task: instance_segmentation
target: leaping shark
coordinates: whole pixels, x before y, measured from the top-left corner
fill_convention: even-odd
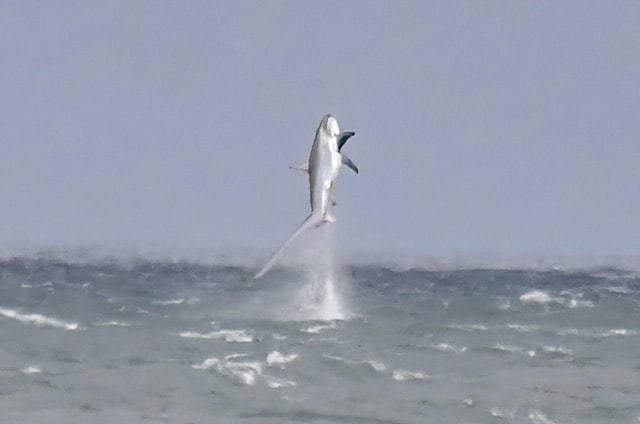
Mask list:
[[[312,227],[335,222],[335,218],[331,213],[331,208],[335,203],[334,187],[342,164],[346,165],[355,172],[360,172],[355,164],[346,156],[340,152],[346,141],[356,133],[352,132],[341,132],[337,120],[332,115],[327,114],[322,119],[317,129],[307,165],[296,169],[307,172],[309,176],[309,183],[311,212],[303,222],[271,257],[254,277],[256,279],[264,275],[284,254],[293,241],[304,232]]]

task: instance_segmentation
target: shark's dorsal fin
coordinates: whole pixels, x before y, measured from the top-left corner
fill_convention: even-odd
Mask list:
[[[356,172],[358,175],[359,171],[357,167],[346,155],[342,154],[341,161],[342,159],[342,163],[350,168],[355,172]]]
[[[339,152],[349,138],[356,134],[354,133],[356,132],[349,131],[345,132],[341,132],[338,137],[337,144],[338,150]]]

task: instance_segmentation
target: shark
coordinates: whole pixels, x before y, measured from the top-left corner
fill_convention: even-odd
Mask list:
[[[336,219],[331,210],[336,203],[335,196],[335,184],[343,164],[359,174],[357,166],[341,151],[348,139],[356,134],[352,131],[341,132],[337,120],[331,114],[327,114],[322,119],[316,131],[308,162],[300,167],[293,168],[308,173],[311,211],[302,223],[278,249],[255,275],[255,280],[261,277],[266,273],[284,256],[287,250],[298,237],[309,229],[320,226],[326,223],[334,223]]]

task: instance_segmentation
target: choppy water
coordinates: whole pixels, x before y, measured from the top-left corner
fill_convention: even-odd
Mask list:
[[[378,266],[347,267],[335,278],[333,300],[327,301],[308,275],[291,270],[275,271],[259,281],[251,280],[252,270],[239,267],[153,262],[75,264],[63,261],[23,257],[0,261],[0,423],[428,423],[587,423],[640,422],[640,279],[635,274],[612,268],[586,272],[511,270],[396,271]],[[326,314],[344,319],[323,320]]]

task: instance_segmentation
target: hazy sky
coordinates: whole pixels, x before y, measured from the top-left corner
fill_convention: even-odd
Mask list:
[[[344,150],[362,171],[357,176],[344,167],[339,183],[337,215],[343,248],[350,251],[408,252],[437,256],[451,253],[638,254],[640,242],[640,1],[425,2],[325,1],[258,2],[150,2],[126,1],[0,1],[0,245],[113,245],[275,249],[309,212],[307,177],[287,167],[306,161],[317,123],[326,112],[334,113],[344,130],[357,131]]]

